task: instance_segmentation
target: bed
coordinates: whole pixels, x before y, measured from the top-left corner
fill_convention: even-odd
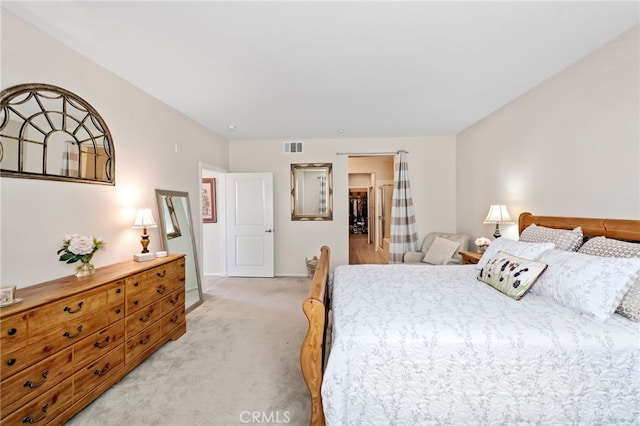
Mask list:
[[[616,313],[600,319],[576,311],[570,304],[575,300],[560,303],[544,291],[548,286],[540,281],[551,269],[542,272],[538,281],[522,299],[516,301],[478,279],[478,266],[364,265],[339,266],[330,274],[330,249],[323,246],[308,298],[303,303],[303,310],[309,321],[309,328],[301,349],[301,369],[311,397],[311,425],[356,425],[477,424],[640,424],[640,324]],[[532,225],[554,230],[573,230],[579,226],[585,239],[599,236],[626,241],[640,241],[640,221],[540,216],[524,213],[519,218],[520,234]],[[552,256],[579,256],[562,253],[555,247],[541,255],[552,269]],[[628,259],[629,282],[639,279],[632,270],[640,259]]]

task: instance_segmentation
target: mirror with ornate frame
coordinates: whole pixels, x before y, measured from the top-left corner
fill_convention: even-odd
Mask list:
[[[291,192],[292,208],[291,219],[295,221],[316,220],[333,220],[332,200],[333,196],[332,185],[332,163],[307,163],[305,164],[291,164]]]
[[[95,109],[78,95],[59,87],[47,84],[34,83],[17,85],[3,90],[0,94],[0,176],[10,177],[68,181],[111,185],[115,185],[115,154],[111,135],[105,122]]]
[[[185,253],[185,308],[187,313],[203,303],[203,295],[196,251],[196,247],[192,224],[192,218],[188,192],[173,191],[156,189],[156,197],[158,205],[162,249],[170,253]]]

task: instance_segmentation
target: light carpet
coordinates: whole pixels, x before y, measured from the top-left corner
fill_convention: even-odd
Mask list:
[[[126,425],[131,426],[161,425],[174,426],[200,425],[223,426],[254,424],[275,424],[306,425],[309,421],[310,411],[309,394],[300,372],[299,353],[301,344],[307,329],[307,321],[300,306],[308,293],[310,280],[305,278],[225,278],[205,280],[205,302],[187,315],[187,333],[176,341],[169,342],[66,424],[76,426]]]

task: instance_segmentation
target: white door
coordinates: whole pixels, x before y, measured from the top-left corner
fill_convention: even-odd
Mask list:
[[[230,173],[226,175],[227,259],[227,276],[274,277],[273,183],[272,173]]]

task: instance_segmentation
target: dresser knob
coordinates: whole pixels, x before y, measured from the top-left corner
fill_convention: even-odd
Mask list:
[[[164,294],[162,293],[166,292],[166,288],[167,289],[165,285],[160,285],[157,289],[157,293],[160,294]]]
[[[116,294],[120,294],[122,290],[119,288],[117,289],[116,290]]]
[[[7,363],[8,366],[13,366],[15,364],[16,360],[15,358],[12,358],[8,360]]]
[[[120,314],[121,313],[121,309],[117,309],[115,312],[116,314]]]
[[[162,270],[164,271],[161,273],[158,272],[158,273],[155,274],[160,278],[164,277],[166,274],[166,270]]]
[[[136,287],[140,286],[139,285],[139,282],[134,282],[133,286]]]
[[[8,330],[8,335],[11,336],[15,335],[17,331],[17,329],[13,328],[12,328]]]

